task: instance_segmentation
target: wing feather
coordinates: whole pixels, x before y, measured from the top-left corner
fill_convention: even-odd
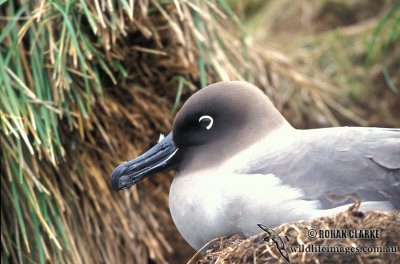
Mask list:
[[[365,201],[390,201],[396,209],[400,207],[400,129],[368,128],[344,127],[340,128],[331,128],[307,130],[297,130],[289,141],[284,144],[268,148],[259,156],[251,161],[249,166],[237,171],[246,174],[267,174],[271,173],[279,177],[283,184],[302,189],[306,199],[318,199],[321,203],[322,207],[326,209],[345,204],[356,198]]]

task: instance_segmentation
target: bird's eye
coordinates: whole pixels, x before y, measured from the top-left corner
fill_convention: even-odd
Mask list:
[[[213,123],[213,118],[207,115],[206,115],[199,117],[199,124],[203,127],[207,129],[210,129],[212,127]]]

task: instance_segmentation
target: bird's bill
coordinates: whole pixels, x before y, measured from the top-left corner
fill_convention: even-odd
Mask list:
[[[160,139],[158,143],[146,152],[131,161],[125,162],[114,169],[111,180],[113,188],[119,191],[130,187],[147,177],[152,175],[160,171],[165,170],[172,169],[175,164],[173,159],[178,150],[172,139],[172,131],[165,137]]]

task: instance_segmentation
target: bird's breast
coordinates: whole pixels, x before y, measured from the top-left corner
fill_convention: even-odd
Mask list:
[[[193,248],[198,249],[214,238],[236,234],[253,235],[261,231],[256,224],[261,223],[273,227],[285,222],[294,220],[307,219],[311,216],[316,208],[315,202],[302,200],[302,195],[301,191],[282,185],[277,177],[271,174],[265,175],[251,175],[239,174],[229,171],[214,169],[188,174],[179,174],[174,180],[171,186],[169,198],[171,215],[179,231],[184,238]]]
[[[170,209],[173,220],[179,231],[186,241],[194,248],[199,249],[210,240],[216,237],[226,235],[226,229],[224,226],[224,216],[222,212],[223,202],[224,197],[220,189],[220,183],[215,171],[203,171],[184,175],[180,174],[176,176],[171,185],[169,196]]]

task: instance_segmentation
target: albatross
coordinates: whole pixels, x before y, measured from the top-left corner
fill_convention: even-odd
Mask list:
[[[175,117],[171,131],[166,137],[161,137],[157,144],[139,157],[118,166],[112,173],[111,181],[114,189],[119,190],[128,188],[147,177],[164,170],[176,169],[177,173],[170,188],[169,197],[170,211],[174,222],[184,239],[195,249],[199,249],[209,241],[217,237],[238,234],[249,236],[261,232],[257,224],[274,227],[285,223],[331,215],[345,210],[356,201],[361,201],[361,210],[394,210],[400,208],[400,129],[363,127],[338,127],[302,130],[293,128],[274,106],[268,97],[254,85],[241,81],[228,81],[212,84],[198,91],[187,100]]]

